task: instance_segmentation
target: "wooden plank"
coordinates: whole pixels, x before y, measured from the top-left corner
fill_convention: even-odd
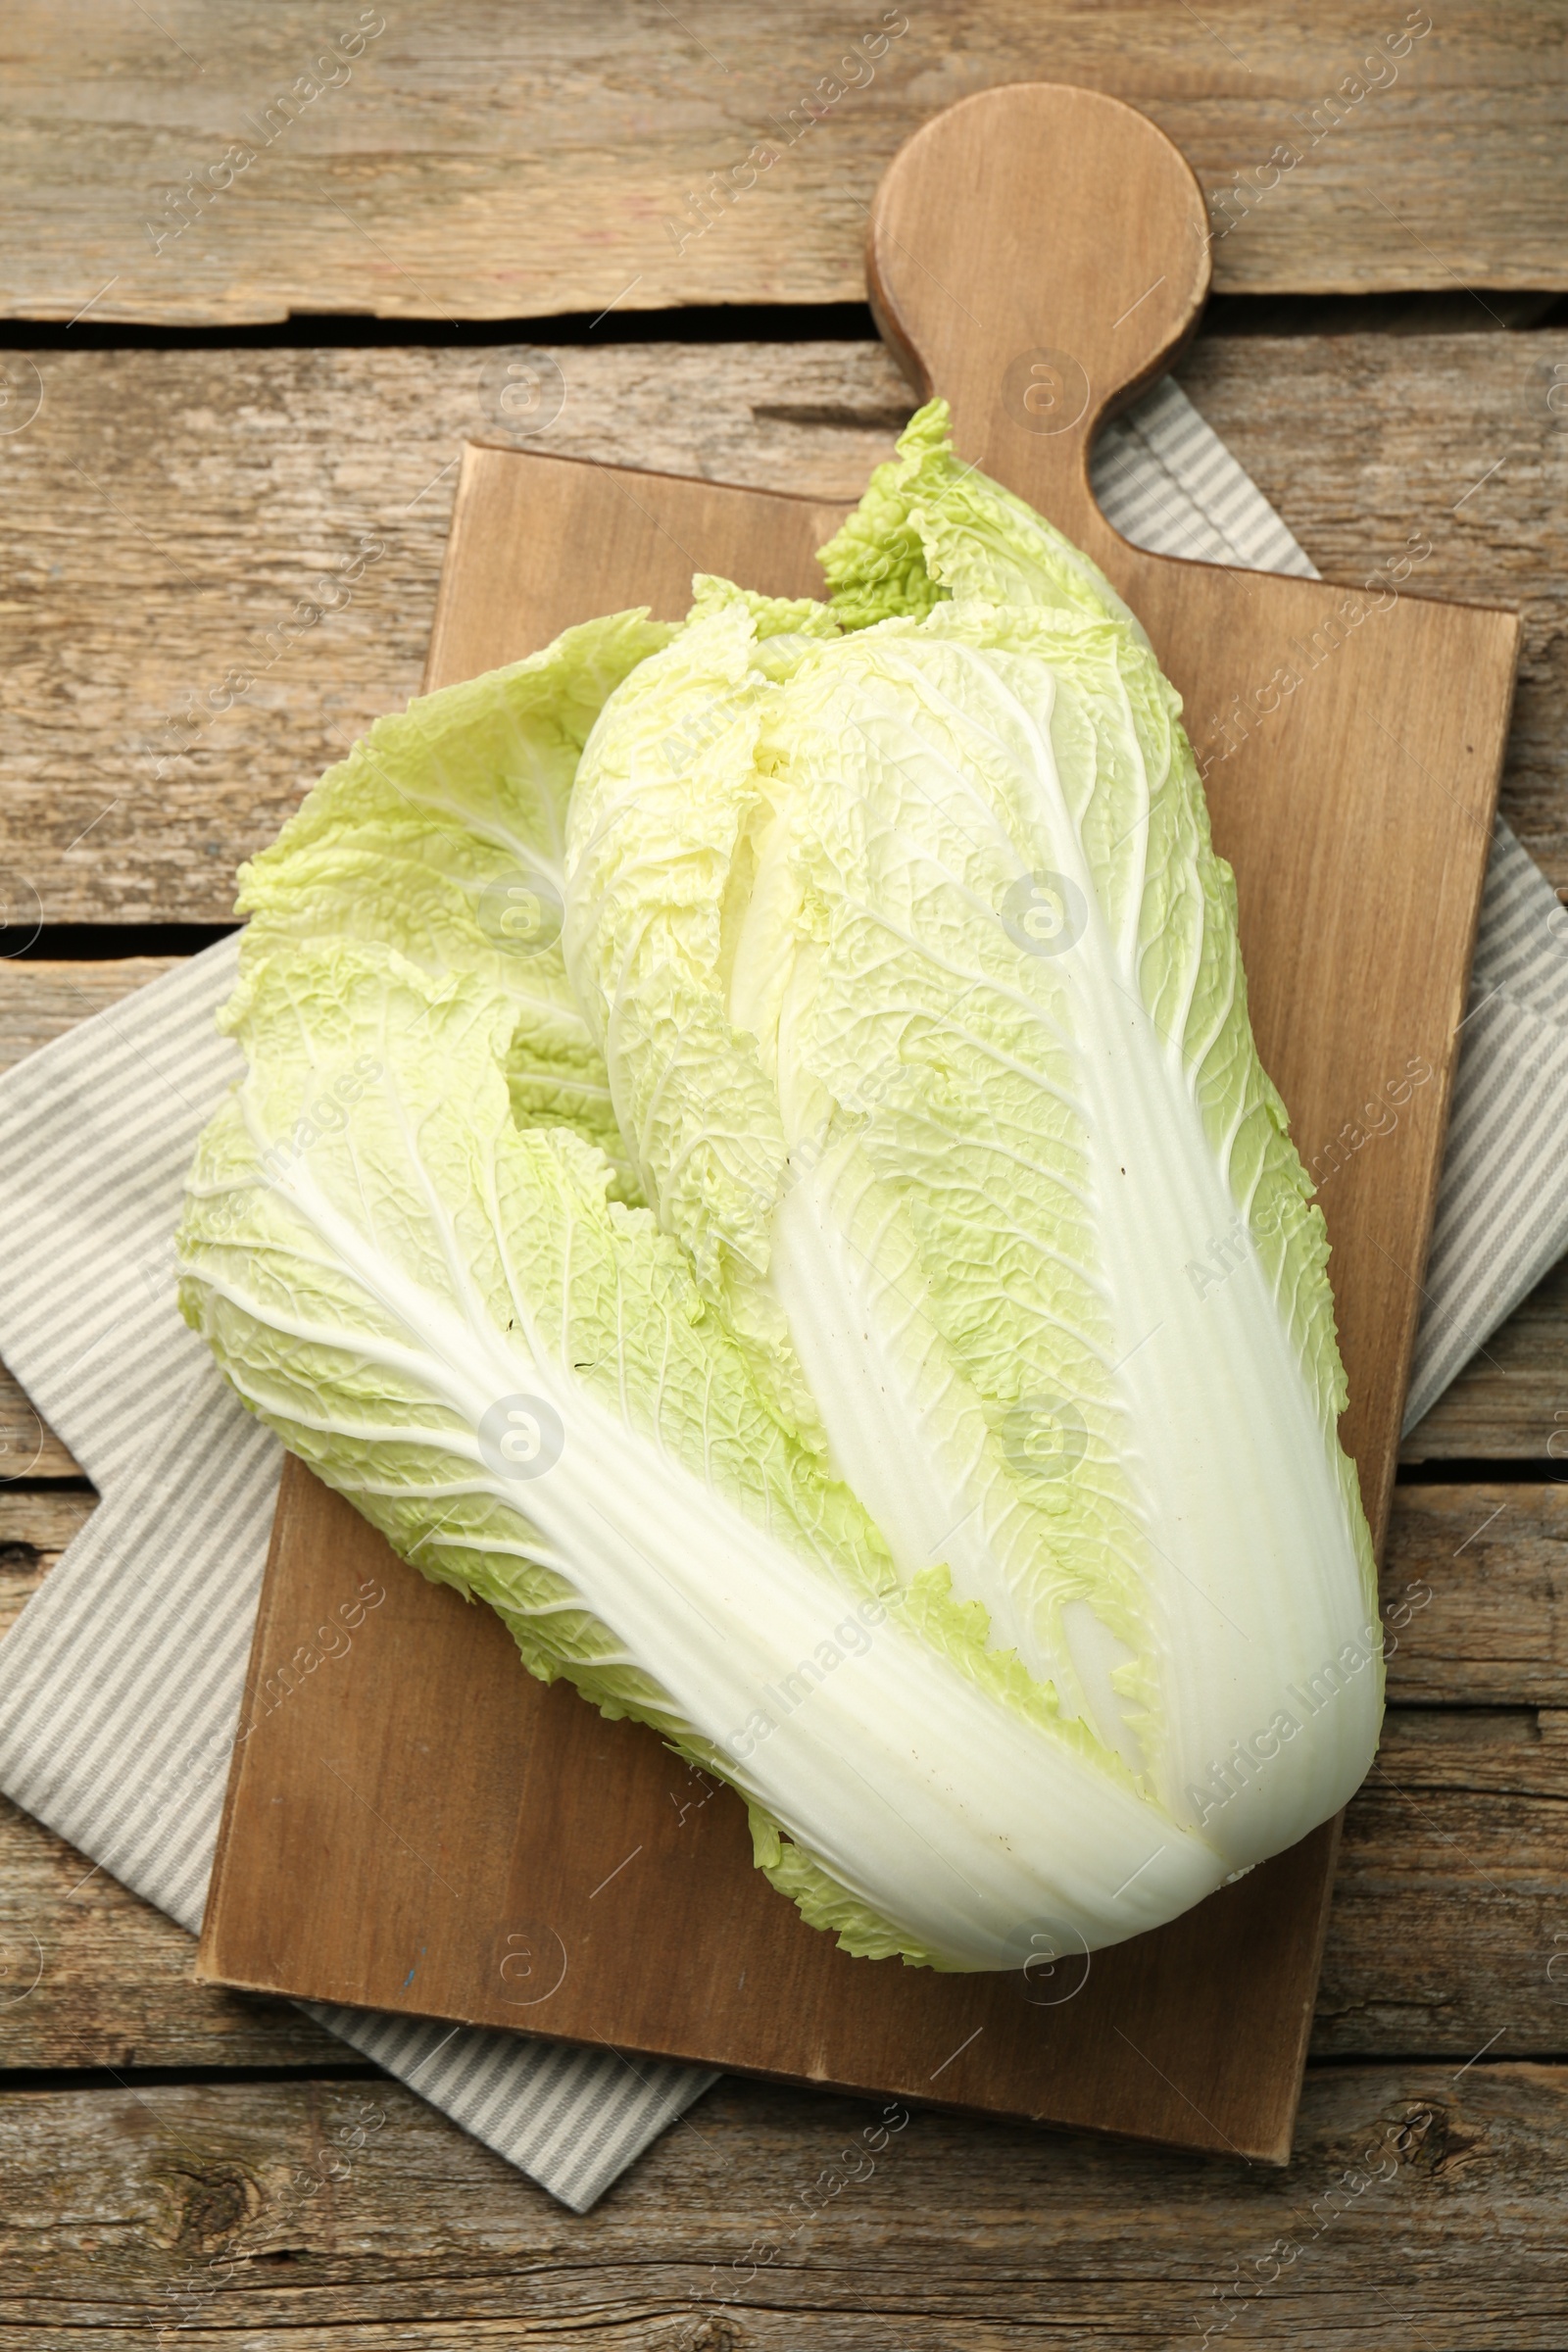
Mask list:
[[[759,23],[742,0],[707,0],[699,12],[498,11],[479,0],[410,0],[396,11],[355,10],[314,28],[259,4],[173,0],[150,14],[93,0],[67,45],[43,0],[13,8],[7,43],[12,115],[2,190],[11,223],[0,299],[9,315],[234,322],[324,311],[443,318],[596,314],[611,306],[860,300],[863,211],[894,150],[942,105],[984,86],[1042,77],[1086,83],[1143,106],[1188,153],[1209,198],[1220,285],[1250,290],[1568,285],[1562,9],[1557,0],[1474,0],[1436,12],[1329,0],[1302,18],[1257,0],[1119,0],[1092,9],[1006,0],[938,12],[868,8],[858,17],[817,0]]]
[[[181,959],[170,956],[133,956],[90,961],[0,958],[0,1073],[69,1030],[82,1020],[108,1008],[134,990],[161,976]]]
[[[351,1981],[365,2003],[505,2025],[519,2001],[497,1923],[512,1922],[552,1983],[530,2002],[537,2030],[792,2078],[906,2092],[946,2074],[942,2096],[975,2107],[1277,2157],[1287,2152],[1335,1841],[1333,1824],[1158,1933],[1100,1956],[1068,2018],[1018,1978],[957,1979],[850,1961],[771,1901],[751,1871],[742,1808],[723,1793],[689,1831],[671,1825],[668,1754],[647,1733],[603,1723],[568,1694],[518,1688],[504,1635],[446,1593],[417,1591],[343,1504],[293,1464],[286,1475],[258,1632],[200,1967],[220,1981],[303,1993]],[[1219,710],[1290,656],[1303,674],[1267,744],[1246,740],[1209,786],[1217,841],[1237,867],[1252,1017],[1265,1059],[1304,1133],[1333,1132],[1339,1102],[1377,1088],[1416,1043],[1437,1079],[1373,1193],[1351,1176],[1331,1209],[1339,1319],[1352,1400],[1345,1434],[1381,1542],[1416,1296],[1398,1268],[1423,1256],[1512,682],[1517,625],[1500,612],[1395,598],[1364,637],[1331,636],[1316,662],[1299,650],[1341,611],[1339,591],[1297,579],[1257,578],[1240,603],[1229,571],[1142,554],[1108,531],[1086,491],[1088,436],[1115,395],[1153,377],[1193,328],[1207,281],[1198,192],[1179,154],[1140,115],[1089,93],[1042,89],[974,97],[912,141],[878,195],[869,268],[880,316],[922,378],[952,385],[956,443],[1090,548],[1142,614],[1176,684]],[[477,451],[466,462],[427,675],[444,685],[526,653],[586,612],[636,600],[678,613],[691,564],[730,571],[745,555],[773,593],[799,591],[821,516],[807,507],[654,475],[618,476],[545,456]],[[269,1704],[268,1676],[285,1627],[328,1621],[359,1576],[389,1588],[375,1642],[358,1646],[335,1677],[333,1737],[343,1769],[320,1773],[318,1708]],[[1019,429],[1004,389],[1049,323],[1088,370],[1079,407],[1054,434]],[[1001,194],[976,211],[969,249],[955,223],[990,166]],[[1048,264],[1030,280],[1022,248],[1047,216],[1056,229]],[[297,1869],[303,1851],[333,1854],[328,1900]],[[1371,726],[1375,707],[1410,757],[1395,765]],[[983,329],[948,291],[960,275],[989,321]],[[434,1788],[424,1759],[439,1736],[450,1765]],[[1202,2107],[1168,2088],[1186,2071],[1203,2083]],[[650,1943],[681,1955],[652,1976],[640,1962]],[[1436,807],[1430,773],[1451,779]]]
[[[1403,1443],[1401,1458],[1409,1461],[1472,1459],[1568,1462],[1568,1261],[1551,1270],[1490,1340]]]
[[[36,1822],[0,1800],[0,2069],[117,2068],[352,2065],[356,2055],[289,2003],[225,1992],[193,1981],[194,1938]]]
[[[1520,1484],[1397,1487],[1382,1582],[1390,1702],[1410,1705],[1568,1705],[1568,1487]]]
[[[1560,1731],[1568,1679],[1568,1494],[1552,1488],[1511,1486],[1398,1489],[1384,1582],[1385,1614],[1397,1641],[1389,1667],[1394,1711],[1378,1773],[1348,1815],[1312,2045],[1321,2055],[1371,2056],[1446,2052],[1463,2058],[1485,2038],[1506,1984],[1510,2054],[1553,2054],[1563,2046],[1563,1994],[1544,1971],[1566,1909],[1560,1806],[1568,1790]],[[325,2063],[339,2051],[293,2008],[193,1983],[191,1939],[99,1873],[78,1898],[69,1894],[90,1866],[35,1823],[0,1805],[0,1880],[11,1936],[38,1936],[49,1967],[25,2002],[0,2000],[0,2067]],[[91,1510],[91,1496],[0,1491],[0,1628],[8,1623]],[[1400,1710],[1400,1699],[1446,1710],[1440,1718]],[[1420,1807],[1418,1852],[1410,1838],[1410,1807]]]
[[[1500,808],[1559,890],[1568,891],[1568,662],[1565,659],[1565,574],[1568,570],[1568,438],[1559,384],[1568,373],[1568,334],[1418,337],[1314,336],[1276,341],[1245,354],[1226,338],[1200,338],[1180,372],[1189,392],[1328,577],[1360,586],[1383,565],[1409,561],[1408,586],[1421,594],[1508,604],[1522,616],[1522,652]]]
[[[721,2082],[590,2216],[572,2217],[402,2088],[387,2082],[151,2086],[0,2101],[0,2142],[9,2187],[0,2225],[0,2337],[45,2352],[140,2352],[160,2322],[195,2345],[339,2352],[344,2345],[410,2352],[1157,2352],[1234,2324],[1239,2340],[1294,2352],[1386,2352],[1396,2343],[1434,2352],[1556,2352],[1568,2290],[1561,2173],[1568,2068],[1482,2063],[1471,2066],[1325,2067],[1308,2077],[1296,2161],[1287,2174],[1080,2141],[757,2085]]]
[[[0,1638],[4,1635],[58,1559],[61,1552],[89,1520],[96,1498],[89,1494],[30,1489],[0,1485]]]
[[[1484,1712],[1445,1709],[1391,1711],[1377,1764],[1348,1813],[1311,2044],[1320,2057],[1364,2050],[1441,2052],[1466,2059],[1495,2033],[1497,2057],[1558,2052],[1568,2032],[1568,1713],[1553,1709]]]
[[[131,990],[161,975],[175,959],[165,957],[133,957],[85,962],[0,958],[0,1072],[55,1038],[83,1018],[107,1008]],[[0,1497],[7,1480],[79,1478],[79,1465],[43,1420],[13,1376],[0,1363]]]
[[[452,350],[400,352],[114,353],[43,356],[48,397],[35,426],[7,444],[21,564],[48,587],[35,613],[15,604],[0,619],[0,689],[15,731],[0,802],[0,864],[36,891],[49,920],[222,920],[231,913],[235,863],[270,839],[312,780],[376,715],[418,691],[463,440],[502,435],[506,354]],[[565,456],[626,457],[673,470],[854,497],[890,445],[908,399],[880,347],[864,347],[847,394],[843,346],[724,351],[717,371],[708,350],[561,353],[569,398],[548,445]],[[824,425],[752,412],[780,404],[842,419]],[[115,450],[112,488],[101,453]]]
[[[0,797],[0,865],[32,890],[50,921],[218,921],[230,915],[234,866],[271,838],[310,782],[372,717],[417,692],[463,439],[506,440],[506,368],[527,358],[510,349],[38,353],[47,398],[30,429],[1,444],[18,575],[31,585],[0,611],[0,701],[9,738]],[[1558,884],[1568,884],[1568,436],[1545,404],[1554,367],[1568,366],[1568,334],[1200,338],[1182,376],[1324,568],[1351,582],[1428,543],[1410,580],[1434,594],[1519,604],[1525,615],[1523,669],[1502,807]],[[891,357],[877,344],[558,348],[566,401],[538,447],[765,488],[856,497],[912,403]],[[1450,511],[1497,456],[1502,469]]]
[[[74,1478],[83,1475],[72,1454],[43,1419],[14,1377],[0,1364],[0,1493],[6,1484],[17,1481]]]

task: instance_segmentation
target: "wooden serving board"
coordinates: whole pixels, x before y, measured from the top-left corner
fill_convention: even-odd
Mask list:
[[[846,1958],[753,1870],[742,1806],[635,1725],[607,1723],[564,1685],[548,1690],[524,1675],[500,1621],[405,1568],[355,1512],[291,1460],[285,1473],[197,1973],[210,1982],[584,2039],[780,2078],[925,2100],[1274,2161],[1288,2157],[1321,1952],[1338,1829],[1333,1823],[1160,1932],[1034,1978],[949,1976]],[[958,450],[1028,498],[1093,555],[1140,614],[1186,704],[1221,849],[1236,868],[1254,1028],[1305,1158],[1321,1170],[1350,1406],[1343,1426],[1380,1548],[1511,693],[1518,628],[1513,615],[1152,557],[1119,539],[1092,501],[1087,462],[1096,424],[1169,366],[1196,324],[1209,273],[1204,202],[1179,151],[1128,106],[1084,90],[1033,84],[966,99],[913,137],[886,174],[871,220],[867,270],[880,319],[917,383],[952,398]],[[435,688],[528,653],[572,621],[634,603],[679,617],[696,568],[779,593],[819,593],[813,554],[844,507],[486,448],[466,455],[426,679]],[[1397,1123],[1357,1147],[1366,1104],[1393,1097]]]

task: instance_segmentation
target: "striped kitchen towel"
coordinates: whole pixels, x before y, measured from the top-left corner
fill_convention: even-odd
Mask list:
[[[200,1929],[282,1459],[276,1441],[241,1407],[172,1305],[172,1226],[196,1136],[242,1064],[214,1018],[236,979],[237,940],[229,938],[73,1031],[0,1079],[0,1203],[10,1269],[0,1312],[0,1354],[104,1495],[92,1517],[0,1645],[0,1788],[193,1935]],[[311,2006],[310,2012],[579,2211],[587,2208],[655,2135],[713,2079],[710,2071],[350,2008]],[[12,1923],[37,1936],[47,1965],[49,1924]]]
[[[237,1052],[213,1026],[235,974],[236,943],[228,939],[67,1035],[0,1079],[0,1203],[11,1271],[0,1308],[0,1353],[99,1488],[104,1499],[0,1647],[0,1789],[193,1933],[203,1910],[281,1460],[275,1441],[241,1409],[173,1307],[172,1232],[194,1138],[239,1068]],[[1568,1101],[1568,929],[1548,885],[1502,827],[1493,857],[1417,1359],[1412,1415],[1425,1408],[1568,1241],[1568,1164],[1556,1106]],[[710,2071],[355,2010],[315,2006],[309,2013],[580,2211],[713,2079]],[[1127,536],[1167,552],[1302,573],[1312,568],[1272,509],[1175,386],[1161,385],[1106,433],[1097,454],[1096,482],[1105,512]],[[49,1921],[25,1927],[47,1964]]]

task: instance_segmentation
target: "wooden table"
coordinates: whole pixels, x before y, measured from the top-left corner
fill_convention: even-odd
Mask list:
[[[846,305],[857,298],[859,210],[897,141],[940,103],[985,82],[1055,74],[1129,95],[1182,138],[1214,197],[1220,301],[1182,379],[1327,573],[1348,579],[1418,543],[1417,586],[1521,606],[1527,644],[1503,808],[1560,890],[1568,878],[1568,155],[1562,6],[1439,6],[1386,79],[1327,104],[1407,16],[1336,2],[1304,17],[1247,0],[1120,0],[1092,11],[1004,0],[929,15],[799,9],[777,23],[727,0],[529,12],[415,0],[348,60],[295,10],[162,0],[156,12],[105,3],[71,16],[19,4],[7,24],[19,122],[2,149],[20,211],[0,270],[7,329],[0,427],[7,501],[0,852],[12,905],[43,909],[36,949],[0,966],[0,1062],[15,1058],[187,954],[228,915],[232,873],[359,726],[416,688],[461,441],[506,434],[507,359],[522,343],[551,348],[567,394],[547,447],[788,489],[854,493],[909,406],[862,313],[834,307],[679,319],[671,304]],[[1477,1359],[1406,1446],[1384,1591],[1400,1628],[1383,1753],[1348,1823],[1296,2160],[1284,2175],[914,2114],[860,2180],[834,2166],[867,2118],[855,2104],[725,2082],[587,2218],[578,2220],[292,2010],[195,1987],[187,1938],[24,1817],[0,1806],[0,1936],[36,1932],[46,1964],[26,1998],[0,2000],[0,2345],[131,2347],[178,2321],[193,2343],[468,2352],[513,2345],[901,2352],[1247,2341],[1341,2352],[1563,2345],[1568,2333],[1568,1276],[1559,1268]],[[0,1622],[9,1622],[94,1501],[51,1436],[27,1477],[0,1487]],[[805,122],[801,102],[881,25],[874,75]],[[290,2185],[357,2113],[369,2136],[314,2199]],[[168,196],[247,140],[254,159],[204,203]],[[370,550],[351,604],[316,618],[326,574]],[[748,190],[728,169],[771,137],[778,157]],[[1265,188],[1267,158],[1289,140],[1301,159]],[[232,670],[254,683],[219,711]]]

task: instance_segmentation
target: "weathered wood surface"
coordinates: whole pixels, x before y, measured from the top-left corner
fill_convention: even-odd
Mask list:
[[[55,1836],[0,1798],[0,2069],[219,2067],[351,2064],[357,2055],[287,2002],[271,2002],[192,1983],[193,1940],[182,1929],[132,1894]]]
[[[107,1008],[129,991],[158,977],[176,959],[168,957],[125,957],[92,962],[0,959],[0,1072],[92,1014]],[[0,1547],[7,1542],[5,1483],[18,1479],[48,1480],[79,1476],[78,1464],[39,1415],[4,1365],[0,1363]],[[4,1612],[6,1587],[0,1583],[0,1612]]]
[[[371,718],[418,691],[463,439],[504,436],[505,351],[315,352],[45,355],[45,403],[31,428],[4,445],[18,569],[0,664],[11,750],[0,794],[0,856],[20,909],[41,903],[49,920],[221,920],[231,911],[236,861],[270,839],[303,791]],[[771,486],[858,491],[909,405],[890,359],[870,345],[563,352],[568,396],[548,447]],[[846,423],[755,419],[754,406],[843,415]],[[237,673],[252,682],[229,710]]]
[[[0,958],[0,1073],[59,1037],[89,1016],[107,1009],[126,995],[166,973],[181,959],[172,956],[130,956],[88,961]]]
[[[1480,1351],[1405,1441],[1400,1455],[1404,1460],[1513,1459],[1561,1462],[1568,1475],[1568,1262],[1551,1270]]]
[[[1286,2173],[972,2125],[929,2111],[883,2118],[868,2104],[723,2082],[586,2218],[571,2217],[409,2094],[387,2082],[153,2086],[39,2095],[0,2104],[8,2192],[0,2222],[0,2337],[38,2352],[139,2352],[162,2324],[172,2341],[265,2352],[340,2352],[344,2344],[441,2352],[534,2346],[600,2352],[1019,2352],[1140,2351],[1224,2340],[1316,2351],[1558,2352],[1568,2290],[1561,2152],[1568,2067],[1483,2062],[1470,2066],[1326,2067],[1309,2072],[1295,2161]]]
[[[1377,1762],[1347,1814],[1312,2039],[1317,2055],[1439,2053],[1466,2059],[1494,2034],[1498,2057],[1560,2053],[1568,2040],[1568,1716],[1559,1710],[1392,1710]]]
[[[1409,1707],[1568,1707],[1568,1485],[1520,1484],[1405,1485],[1397,1488],[1382,1580],[1389,1704]]]
[[[0,622],[0,703],[9,748],[0,789],[0,863],[12,921],[212,921],[229,916],[235,864],[269,840],[315,777],[372,717],[417,691],[462,441],[511,438],[504,409],[514,350],[321,350],[39,353],[44,401],[31,426],[0,444],[15,571]],[[1568,361],[1568,331],[1514,334],[1200,339],[1182,378],[1325,570],[1348,579],[1423,545],[1411,583],[1438,595],[1519,604],[1526,617],[1523,669],[1502,808],[1556,882],[1568,886],[1568,421],[1546,404]],[[909,392],[880,344],[562,347],[539,361],[535,378],[564,408],[534,447],[771,488],[854,496],[908,413]]]
[[[0,1638],[4,1635],[54,1565],[64,1548],[89,1520],[96,1499],[90,1493],[0,1485]]]
[[[1327,576],[1361,584],[1378,563],[1410,555],[1410,590],[1427,595],[1512,605],[1522,613],[1524,641],[1500,808],[1559,889],[1568,889],[1568,333],[1422,337],[1334,336],[1237,341],[1201,337],[1178,373],[1188,391]]]
[[[1568,2025],[1568,1489],[1519,1485],[1400,1488],[1383,1589],[1391,1638],[1389,1724],[1376,1772],[1349,1808],[1312,2048],[1320,2056],[1468,2055],[1501,2024],[1506,2056],[1560,2054]],[[220,1992],[191,1982],[192,1940],[34,1823],[0,1803],[0,2067],[286,2064],[337,2061],[340,2049],[292,2008]],[[92,1508],[89,1494],[0,1490],[0,1631],[8,1624]]]
[[[1210,201],[1220,284],[1253,290],[1568,285],[1568,174],[1564,174],[1564,12],[1558,0],[1501,0],[1426,10],[1341,0],[1290,14],[1259,0],[1116,0],[1095,9],[1008,0],[910,12],[815,1],[760,19],[740,0],[707,0],[700,9],[498,8],[489,0],[412,0],[394,11],[343,8],[334,19],[223,0],[165,0],[157,11],[95,4],[74,13],[69,40],[43,0],[13,7],[7,40],[13,123],[5,143],[6,255],[0,301],[12,316],[230,321],[324,311],[460,319],[700,303],[860,300],[863,211],[893,151],[941,106],[995,83],[1047,78],[1083,82],[1142,105],[1186,151]]]
[[[8,1483],[24,1479],[41,1480],[79,1477],[79,1467],[63,1443],[47,1425],[16,1379],[0,1364],[0,1482]]]

